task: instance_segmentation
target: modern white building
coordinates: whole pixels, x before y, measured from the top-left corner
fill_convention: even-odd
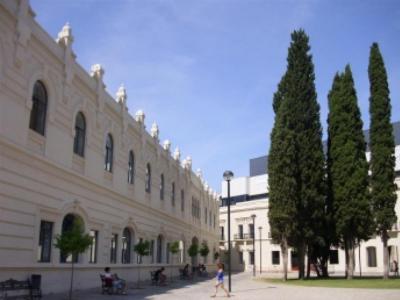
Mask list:
[[[167,140],[160,145],[158,125],[154,123],[148,133],[145,127],[145,114],[139,110],[133,118],[128,112],[125,87],[120,87],[114,98],[107,93],[103,80],[104,70],[100,65],[93,65],[90,74],[77,63],[74,51],[72,30],[68,24],[62,28],[56,39],[52,38],[36,21],[28,0],[0,0],[0,281],[12,278],[22,280],[33,274],[41,274],[44,293],[68,290],[70,259],[77,261],[75,287],[82,288],[100,286],[99,274],[107,266],[127,280],[136,280],[138,266],[133,247],[140,238],[151,242],[151,253],[141,266],[142,278],[149,278],[149,271],[166,264],[175,270],[190,259],[186,251],[192,243],[207,243],[210,251],[208,262],[212,262],[213,253],[218,250],[218,207],[217,196],[204,182],[200,174],[192,172],[192,158],[182,159],[178,147],[171,153],[171,143]],[[82,219],[85,229],[94,239],[88,252],[74,258],[63,256],[54,244],[54,237],[68,229],[75,218]],[[167,252],[168,243],[180,240],[180,253],[173,257]],[[192,262],[197,264],[197,257]]]
[[[255,261],[257,273],[261,270],[265,272],[280,272],[282,268],[282,257],[279,245],[274,244],[271,239],[270,229],[268,219],[268,189],[267,156],[250,159],[250,176],[235,178],[231,181],[231,238],[233,250],[233,257],[232,268],[238,270],[252,270]],[[382,254],[383,250],[380,237],[375,237],[361,244],[361,248],[356,248],[355,271],[359,273],[361,261],[361,272],[372,274],[383,272]],[[390,262],[399,261],[400,255],[400,236],[399,232],[400,224],[400,122],[394,123],[396,167],[395,166],[398,201],[395,209],[398,217],[397,224],[394,224],[389,240]],[[227,250],[227,183],[222,181],[222,199],[220,205],[220,249]],[[329,264],[329,273],[345,273],[345,255],[343,250],[332,248]],[[297,270],[297,254],[290,248],[289,253],[289,270]],[[365,133],[367,144],[369,140],[369,134],[367,130]],[[253,249],[253,237],[255,233],[255,246]],[[370,152],[367,152],[367,160],[370,156]],[[254,224],[252,217],[253,213],[255,215]]]

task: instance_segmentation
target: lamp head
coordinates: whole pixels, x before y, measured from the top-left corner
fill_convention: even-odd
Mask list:
[[[253,220],[257,217],[255,216],[257,215],[253,214],[251,216]]]
[[[234,175],[232,171],[227,170],[227,172],[226,170],[223,174],[223,177],[225,181],[230,181],[233,177]]]

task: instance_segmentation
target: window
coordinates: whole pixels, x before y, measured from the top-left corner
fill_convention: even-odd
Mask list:
[[[249,251],[249,263],[250,265],[254,265],[254,251]]]
[[[133,151],[131,151],[129,152],[128,167],[128,182],[129,184],[133,184],[134,182],[134,175],[135,171],[134,160],[134,155]]]
[[[41,81],[36,81],[33,91],[32,100],[33,104],[30,116],[30,121],[29,128],[44,136],[46,119],[47,105],[48,100],[47,99],[47,93],[45,87]]]
[[[209,214],[209,225],[211,228],[212,224],[212,214],[210,209]]]
[[[239,239],[243,239],[243,225],[238,225],[238,237]]]
[[[151,240],[150,245],[150,250],[149,248],[150,255],[150,259],[151,259],[150,263],[154,263],[154,251],[155,241],[153,240]]]
[[[238,255],[239,253],[239,264],[243,264],[243,252],[239,251]]]
[[[200,204],[199,200],[195,199],[197,198],[192,197],[192,216],[198,219],[200,219],[201,215],[200,217]]]
[[[39,244],[38,255],[38,261],[41,262],[50,262],[51,258],[52,235],[53,233],[53,222],[43,221],[41,221],[40,226]]]
[[[279,265],[280,263],[280,251],[272,251],[272,264],[275,265]]]
[[[339,264],[338,250],[330,250],[329,257],[329,263],[332,264]]]
[[[204,216],[206,226],[208,221],[208,219],[207,221],[208,215],[207,208],[204,208],[204,213],[205,211]]]
[[[83,221],[77,216],[73,214],[68,214],[64,217],[62,225],[62,234],[63,234],[72,230],[74,225],[77,222],[83,224]],[[69,255],[66,253],[60,252],[60,262],[63,263],[71,263],[72,261],[77,264],[78,260],[78,255]]]
[[[169,252],[170,247],[170,243],[167,243],[166,246],[167,251],[166,254],[166,263],[169,264],[170,262],[170,250]]]
[[[85,142],[86,128],[86,124],[84,116],[81,112],[79,112],[76,117],[75,122],[75,127],[74,148],[74,153],[82,157],[84,157]]]
[[[214,213],[213,218],[213,226],[215,230],[216,224],[216,217]]]
[[[110,256],[110,263],[114,263],[114,265],[117,261],[117,257],[118,241],[118,234],[113,234],[111,239]]]
[[[184,212],[185,206],[185,201],[184,190],[181,190],[181,211]]]
[[[113,140],[111,134],[108,134],[106,139],[105,152],[105,170],[109,172],[112,172],[113,160]]]
[[[160,179],[160,200],[164,200],[164,195],[165,183],[164,176],[165,175],[161,174]]]
[[[171,186],[171,203],[174,208],[175,205],[175,183],[173,182]]]
[[[163,253],[162,255],[163,249],[163,239],[162,235],[159,235],[157,238],[157,251],[156,262],[158,263],[162,263],[163,261]]]
[[[222,226],[220,226],[220,240],[224,240],[224,227]]]
[[[98,239],[98,231],[92,230],[90,230],[89,235],[92,239],[92,243],[91,244],[89,247],[89,263],[97,263],[97,257]]]
[[[249,238],[253,238],[254,234],[254,224],[249,224]]]
[[[146,166],[145,183],[145,191],[148,193],[152,192],[151,191],[151,168],[149,163],[148,162]]]
[[[121,258],[121,262],[124,264],[129,264],[131,261],[131,231],[127,228],[126,227],[123,231],[122,240]]]
[[[368,247],[366,248],[367,252],[367,263],[368,267],[375,267],[377,266],[376,255],[376,248],[374,247]]]

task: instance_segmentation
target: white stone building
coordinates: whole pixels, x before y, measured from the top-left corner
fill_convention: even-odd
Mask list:
[[[261,270],[265,272],[282,272],[282,258],[280,246],[272,243],[268,218],[268,188],[267,157],[263,156],[250,160],[250,176],[235,178],[231,181],[231,238],[234,251],[232,267],[237,270],[252,270],[254,258],[258,274]],[[361,244],[361,248],[357,247],[355,251],[355,273],[359,274],[361,260],[361,269],[363,273],[375,274],[383,272],[383,266],[382,255],[383,249],[380,237],[375,237]],[[388,242],[390,254],[390,262],[399,261],[400,257],[400,237],[399,233],[400,223],[400,122],[395,122],[394,128],[396,147],[395,151],[396,161],[396,179],[398,200],[395,208],[398,219],[390,234],[390,238]],[[227,183],[222,181],[222,200],[220,210],[220,246],[222,250],[227,250],[227,209],[226,205],[227,189]],[[332,248],[328,272],[341,274],[345,272],[345,257],[344,250]],[[297,254],[290,248],[288,258],[289,270],[297,270]],[[253,248],[253,231],[255,235],[255,255]],[[256,215],[254,228],[252,218],[252,214]],[[367,152],[367,160],[370,156],[370,152]],[[367,142],[369,137],[365,131]],[[261,228],[261,239],[260,236],[260,226]]]
[[[93,65],[90,75],[78,64],[72,47],[74,39],[69,24],[64,26],[55,41],[35,20],[35,15],[27,0],[0,0],[0,281],[12,278],[21,280],[34,273],[42,275],[42,286],[45,293],[68,290],[69,272],[71,257],[63,257],[54,245],[54,237],[69,227],[73,218],[81,218],[86,232],[93,236],[93,244],[88,252],[77,257],[76,288],[100,286],[99,274],[107,266],[127,280],[136,280],[138,266],[133,247],[140,238],[151,241],[152,251],[141,266],[142,278],[149,278],[149,271],[166,264],[175,270],[189,260],[186,249],[194,242],[208,244],[210,252],[207,262],[211,263],[213,254],[218,248],[218,197],[205,184],[200,174],[192,173],[192,159],[188,157],[181,161],[179,148],[171,153],[171,143],[167,140],[160,146],[158,125],[153,123],[149,134],[145,128],[145,114],[139,110],[133,118],[127,111],[127,92],[123,86],[117,91],[115,99],[106,92],[103,80],[104,70],[100,65]],[[167,251],[168,242],[180,241],[181,252],[173,258]]]

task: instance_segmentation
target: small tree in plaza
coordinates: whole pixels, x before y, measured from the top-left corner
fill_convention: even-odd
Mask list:
[[[134,251],[137,255],[138,270],[138,274],[137,287],[139,287],[140,283],[140,265],[142,264],[142,260],[144,256],[148,256],[150,253],[150,243],[149,241],[140,239],[138,243],[134,246]]]
[[[175,263],[174,262],[174,258],[176,254],[180,251],[180,248],[179,241],[175,241],[171,243],[170,242],[168,249],[168,250],[171,254],[171,264]],[[171,274],[170,276],[172,282],[172,266],[171,268]]]
[[[74,218],[71,229],[65,231],[60,235],[56,235],[55,247],[59,249],[62,255],[72,257],[71,262],[71,275],[70,282],[69,299],[72,299],[73,284],[75,256],[77,258],[79,254],[83,253],[88,249],[92,242],[92,237],[89,236],[89,234],[84,233],[84,227],[82,222],[80,218]]]
[[[189,256],[192,258],[192,262],[195,256],[196,257],[198,255],[199,251],[199,247],[197,243],[192,243],[190,247],[189,247],[187,251]]]
[[[208,246],[206,242],[203,242],[201,245],[201,247],[199,251],[200,255],[203,257],[203,261],[205,261],[205,259],[208,255],[210,251]]]
[[[388,241],[389,237],[388,232],[396,222],[396,215],[395,208],[397,196],[396,195],[395,172],[395,143],[393,133],[393,127],[391,123],[391,108],[387,75],[383,59],[377,43],[374,43],[371,48],[368,72],[370,84],[370,109],[369,107],[371,121],[370,128],[370,141],[371,155],[370,168],[371,172],[370,183],[374,217],[376,224],[376,231],[381,237],[383,245],[383,261],[384,271],[383,278],[388,280],[389,274],[389,262]]]

